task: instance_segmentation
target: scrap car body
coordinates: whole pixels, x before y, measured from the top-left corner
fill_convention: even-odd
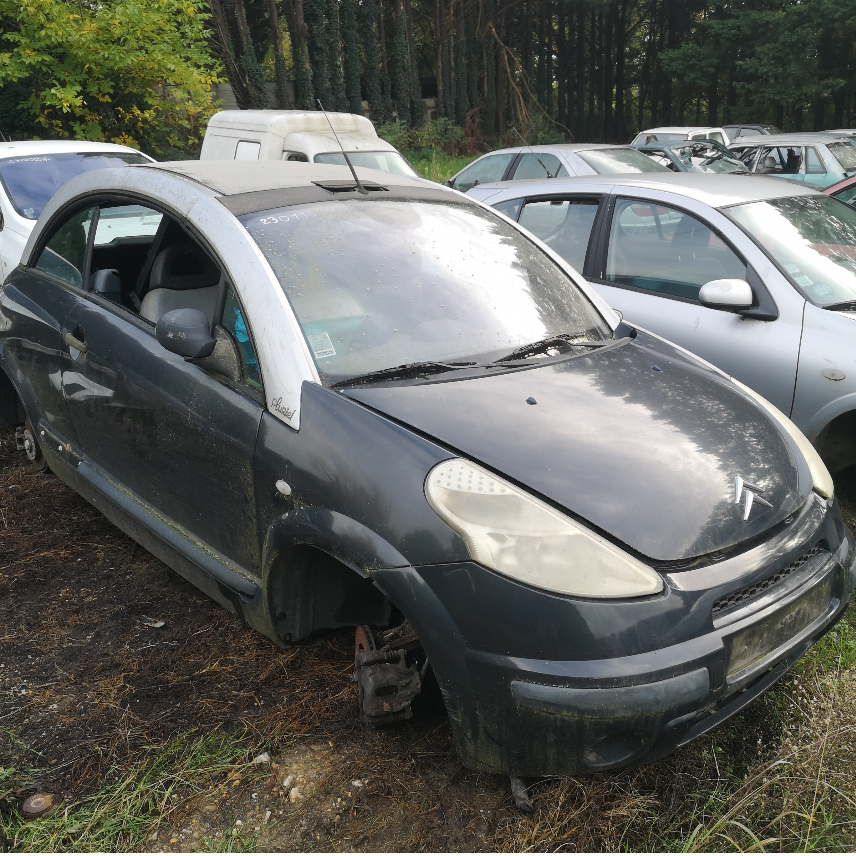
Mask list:
[[[57,475],[149,550],[279,646],[324,629],[365,624],[381,630],[358,632],[358,675],[366,715],[409,715],[393,696],[413,694],[429,666],[440,684],[460,757],[471,768],[521,776],[601,770],[653,760],[700,735],[765,691],[841,616],[854,585],[854,551],[823,466],[787,420],[715,369],[665,341],[624,324],[580,277],[552,251],[482,204],[421,181],[363,171],[364,194],[344,169],[309,165],[211,162],[106,171],[74,180],[52,200],[0,296],[0,360],[4,414],[19,402],[41,452]],[[139,241],[114,246],[98,223],[118,211],[139,218]],[[75,275],[53,258],[69,236],[85,236],[84,266]],[[583,319],[586,335],[554,327],[563,318]],[[115,246],[136,247],[134,268]],[[201,314],[204,349],[191,344]],[[499,336],[506,328],[527,334],[513,343]],[[163,215],[153,230],[141,209]],[[452,301],[473,294],[464,309]]]

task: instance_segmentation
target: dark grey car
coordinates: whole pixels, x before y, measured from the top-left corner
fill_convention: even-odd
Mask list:
[[[822,462],[790,422],[722,373],[656,337],[623,324],[579,276],[514,224],[468,197],[409,178],[365,171],[362,190],[342,168],[300,164],[189,162],[93,173],[69,183],[47,208],[0,297],[0,411],[7,422],[21,423],[22,445],[139,542],[279,646],[331,627],[357,626],[355,669],[364,721],[379,724],[405,718],[430,669],[440,684],[461,760],[474,769],[532,775],[601,770],[658,758],[713,727],[770,687],[842,615],[854,584],[854,551]]]

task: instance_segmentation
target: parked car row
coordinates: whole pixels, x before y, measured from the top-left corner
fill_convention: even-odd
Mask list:
[[[589,773],[655,760],[716,726],[771,687],[844,614],[856,583],[856,543],[842,520],[831,473],[856,462],[856,358],[848,335],[856,313],[856,211],[831,195],[766,176],[679,173],[628,146],[523,147],[484,155],[445,188],[411,175],[372,140],[342,141],[386,171],[324,162],[327,142],[297,138],[304,131],[268,126],[265,139],[218,132],[224,158],[157,164],[145,160],[79,173],[44,198],[19,259],[0,285],[0,421],[16,427],[19,446],[34,467],[47,467],[163,561],[276,644],[284,647],[323,630],[356,626],[355,671],[362,720],[376,726],[408,718],[430,668],[440,686],[461,761],[473,769],[525,776]]]

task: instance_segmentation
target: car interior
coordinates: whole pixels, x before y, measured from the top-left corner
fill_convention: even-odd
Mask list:
[[[220,268],[203,248],[172,218],[139,204],[100,207],[92,249],[89,282],[90,291],[155,325],[165,313],[182,308],[197,309],[204,313],[213,329],[223,299],[225,303],[220,326],[227,331],[237,351],[244,379],[258,388],[260,381],[255,356],[243,315],[231,286],[227,286],[225,298]],[[53,234],[35,266],[79,288],[82,284],[84,253],[93,219],[94,208],[76,213]]]

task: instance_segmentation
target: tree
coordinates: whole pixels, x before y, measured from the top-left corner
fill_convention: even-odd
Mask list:
[[[360,61],[357,16],[357,5],[356,0],[342,0],[341,9],[341,16],[342,28],[345,35],[343,39],[343,61],[344,81],[348,105],[351,112],[357,114],[362,115],[362,103],[360,87],[360,72],[359,67]]]
[[[47,136],[113,142],[144,148],[160,158],[176,155],[199,142],[200,131],[215,108],[210,87],[219,80],[220,69],[208,50],[202,4],[193,0],[99,0],[98,4],[73,0],[0,0],[0,86],[17,88],[22,99],[17,104]]]

